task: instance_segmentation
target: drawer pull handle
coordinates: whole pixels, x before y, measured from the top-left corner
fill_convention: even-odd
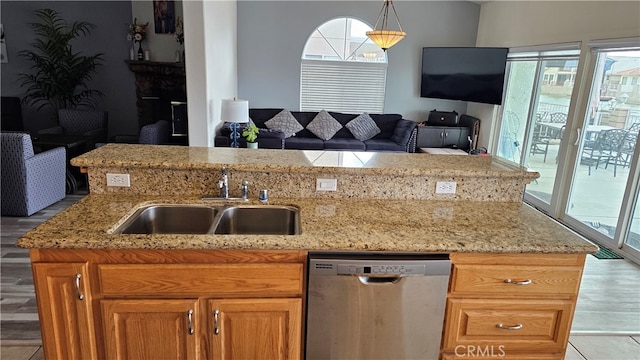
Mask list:
[[[509,330],[518,330],[522,328],[524,326],[521,324],[517,324],[513,326],[503,325],[505,324],[499,323],[495,325],[497,328]]]
[[[515,281],[511,279],[505,279],[504,282],[505,283],[517,285],[528,285],[532,284],[532,280],[531,279],[527,279],[522,281]]]
[[[189,335],[193,335],[194,334],[194,330],[192,320],[193,314],[193,310],[188,310],[187,314],[188,326],[188,333]]]
[[[219,310],[216,309],[214,312],[214,327],[213,331],[215,335],[218,335],[219,333],[218,319],[219,315]]]
[[[76,274],[75,279],[75,288],[77,296],[79,300],[84,300],[84,296],[81,292],[80,287],[81,274]]]

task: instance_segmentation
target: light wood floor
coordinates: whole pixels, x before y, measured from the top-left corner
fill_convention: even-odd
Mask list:
[[[600,259],[588,255],[570,338],[570,344],[566,354],[566,360],[640,360],[640,267],[626,260]],[[15,360],[40,360],[45,359],[42,350],[32,277],[27,250],[15,247],[14,241],[26,232],[80,199],[83,195],[69,195],[62,201],[27,218],[13,217],[1,217],[0,262],[0,359]]]

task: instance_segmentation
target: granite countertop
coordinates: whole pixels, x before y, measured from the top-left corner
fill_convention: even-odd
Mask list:
[[[389,175],[400,176],[440,175],[473,177],[478,176],[502,178],[513,178],[536,179],[540,174],[490,156],[447,156],[418,153],[401,153],[306,150],[301,151],[264,149],[257,150],[249,149],[141,145],[123,144],[108,144],[71,160],[72,165],[90,168],[123,167],[190,170],[215,169],[225,166],[242,171],[317,173],[328,174]]]
[[[110,233],[125,217],[144,204],[167,203],[204,203],[216,206],[218,202],[203,202],[197,197],[98,195],[87,196],[19,239],[16,245],[27,248],[92,249],[239,249],[272,250],[428,252],[554,253],[595,253],[598,247],[525,204],[508,202],[396,200],[339,199],[270,199],[269,204],[298,206],[301,211],[302,234],[298,235],[120,235]]]

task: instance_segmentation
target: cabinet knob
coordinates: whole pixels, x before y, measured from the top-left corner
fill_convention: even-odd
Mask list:
[[[214,320],[213,318],[214,323],[214,327],[213,331],[215,335],[218,335],[219,333],[218,319],[219,315],[219,310],[216,309],[214,312]]]

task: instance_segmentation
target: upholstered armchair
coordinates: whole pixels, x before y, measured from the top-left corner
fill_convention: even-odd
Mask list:
[[[106,142],[107,138],[108,122],[108,111],[94,111],[70,109],[60,109],[58,112],[58,126],[41,130],[37,134],[41,134],[80,135],[90,137],[94,140],[93,145],[97,142]],[[89,144],[89,149],[93,148],[92,144]]]
[[[12,216],[28,216],[64,198],[65,194],[66,150],[62,147],[35,154],[33,148],[32,142],[29,134],[16,132],[2,132],[1,137],[1,144],[2,148],[1,155],[1,214]]]
[[[165,120],[160,120],[154,123],[146,125],[141,128],[139,135],[118,135],[114,136],[113,141],[117,143],[128,143],[149,144],[162,145],[170,143],[171,129],[171,124]]]

